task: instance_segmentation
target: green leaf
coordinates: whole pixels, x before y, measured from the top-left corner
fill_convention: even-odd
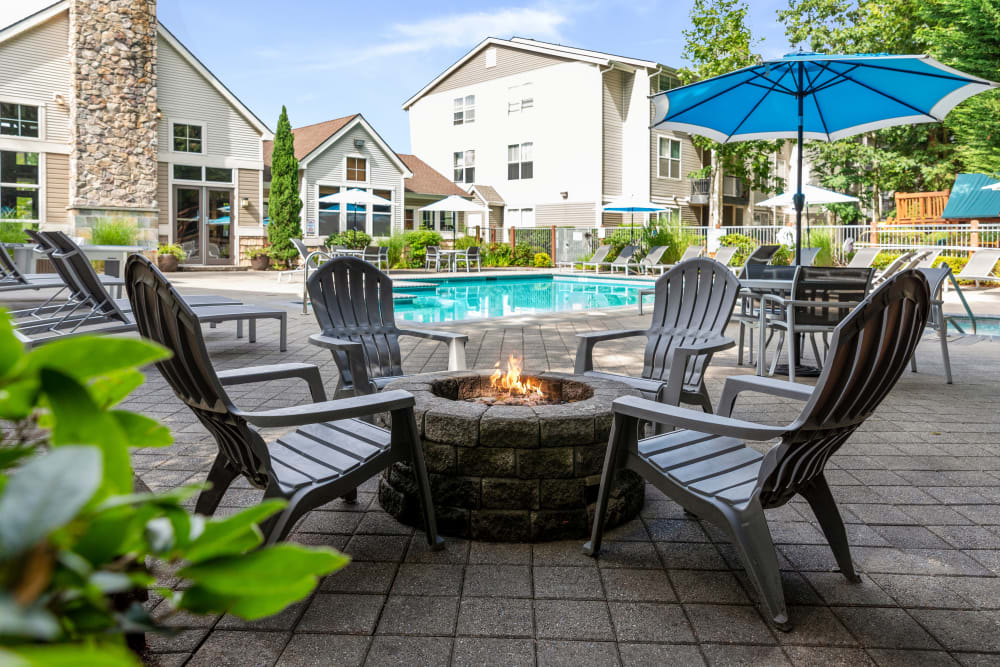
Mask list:
[[[23,459],[31,455],[37,451],[37,448],[33,446],[15,446],[0,448],[0,471],[6,470],[13,467]]]
[[[15,337],[13,323],[5,310],[0,312],[0,378],[6,377],[19,369],[24,362],[25,357],[23,344]]]
[[[323,548],[309,548],[295,544],[285,543],[265,548],[245,555],[222,557],[185,567],[178,572],[179,576],[190,579],[214,592],[226,595],[241,595],[246,593],[248,585],[252,585],[256,595],[279,594],[291,587],[299,586],[302,577],[326,575],[346,565],[350,561],[347,557],[331,549]]]
[[[136,516],[136,511],[130,506],[121,506],[102,511],[92,516],[91,520],[87,523],[85,532],[79,537],[73,547],[74,551],[91,563],[95,568],[113,560],[123,553],[123,543],[130,531],[130,527]]]
[[[125,592],[136,587],[135,583],[129,575],[117,572],[97,571],[92,574],[88,581],[89,584],[98,588],[101,592],[105,594]]]
[[[57,619],[48,611],[40,606],[23,607],[6,595],[0,595],[0,637],[17,637],[35,640],[50,640],[58,636],[60,629]],[[2,659],[4,654],[0,653],[0,664],[6,664]]]
[[[0,419],[15,421],[26,418],[36,406],[36,399],[41,386],[37,376],[31,375],[6,384],[0,387]]]
[[[0,663],[17,667],[78,667],[83,664],[89,667],[141,667],[135,655],[118,645],[68,644],[47,645],[9,647],[0,651]]]
[[[280,612],[289,605],[307,597],[316,586],[316,579],[312,577],[305,577],[285,587],[282,591],[268,594],[257,594],[252,586],[247,586],[244,594],[220,594],[201,585],[196,585],[182,592],[177,603],[178,608],[200,614],[224,613],[228,612],[247,620],[254,620],[273,615]]]
[[[156,420],[147,416],[123,410],[113,410],[108,413],[115,419],[125,436],[129,447],[161,447],[173,444],[173,439],[169,429],[161,424]]]
[[[55,369],[79,381],[85,381],[98,376],[125,369],[133,369],[168,357],[169,353],[166,349],[152,342],[133,338],[124,338],[82,336],[76,338],[54,341],[29,352],[27,364],[29,370]]]
[[[256,506],[245,510],[237,514],[222,520],[207,521],[203,533],[186,549],[185,558],[192,563],[196,563],[220,556],[242,553],[254,548],[260,544],[263,538],[257,526],[262,520],[284,508],[288,504],[281,500],[267,500]]]
[[[42,540],[51,532],[71,521],[96,492],[101,484],[101,453],[96,447],[68,446],[56,449],[27,463],[11,476],[0,498],[0,561],[20,553]]]
[[[104,408],[108,408],[120,402],[144,382],[145,376],[140,371],[133,369],[125,369],[99,377],[89,384],[88,388],[95,402]]]
[[[104,465],[103,485],[110,493],[127,493],[132,490],[133,482],[126,438],[116,419],[98,408],[85,388],[74,379],[58,371],[47,369],[41,371],[42,386],[50,404],[54,421],[51,439],[52,445],[87,444],[100,446]]]

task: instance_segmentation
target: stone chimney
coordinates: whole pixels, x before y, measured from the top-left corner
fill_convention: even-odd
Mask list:
[[[103,217],[129,218],[139,228],[142,242],[155,243],[157,236],[157,99],[156,66],[157,25],[155,0],[70,0],[69,54],[72,80],[70,114],[71,153],[70,158],[70,207],[77,235],[87,237],[95,219]]]

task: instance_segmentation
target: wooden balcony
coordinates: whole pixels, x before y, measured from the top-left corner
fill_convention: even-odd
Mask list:
[[[936,192],[910,193],[895,193],[896,211],[896,224],[911,224],[944,223],[942,215],[951,191],[938,191]]]

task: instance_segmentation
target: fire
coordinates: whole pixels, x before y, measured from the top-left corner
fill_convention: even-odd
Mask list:
[[[521,360],[512,353],[507,362],[506,374],[501,370],[499,360],[496,365],[496,369],[490,378],[490,385],[499,392],[505,392],[510,395],[518,395],[525,396],[529,395],[544,396],[539,382],[532,383],[530,379],[521,380],[522,367]]]

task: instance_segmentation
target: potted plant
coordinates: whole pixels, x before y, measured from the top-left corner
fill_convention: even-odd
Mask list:
[[[179,262],[184,261],[187,257],[186,253],[179,245],[173,244],[165,244],[158,247],[157,254],[157,264],[160,270],[166,272],[172,272],[177,270]]]
[[[255,247],[247,250],[246,254],[251,263],[252,270],[262,271],[266,270],[270,267],[271,259],[269,249],[265,247]]]

